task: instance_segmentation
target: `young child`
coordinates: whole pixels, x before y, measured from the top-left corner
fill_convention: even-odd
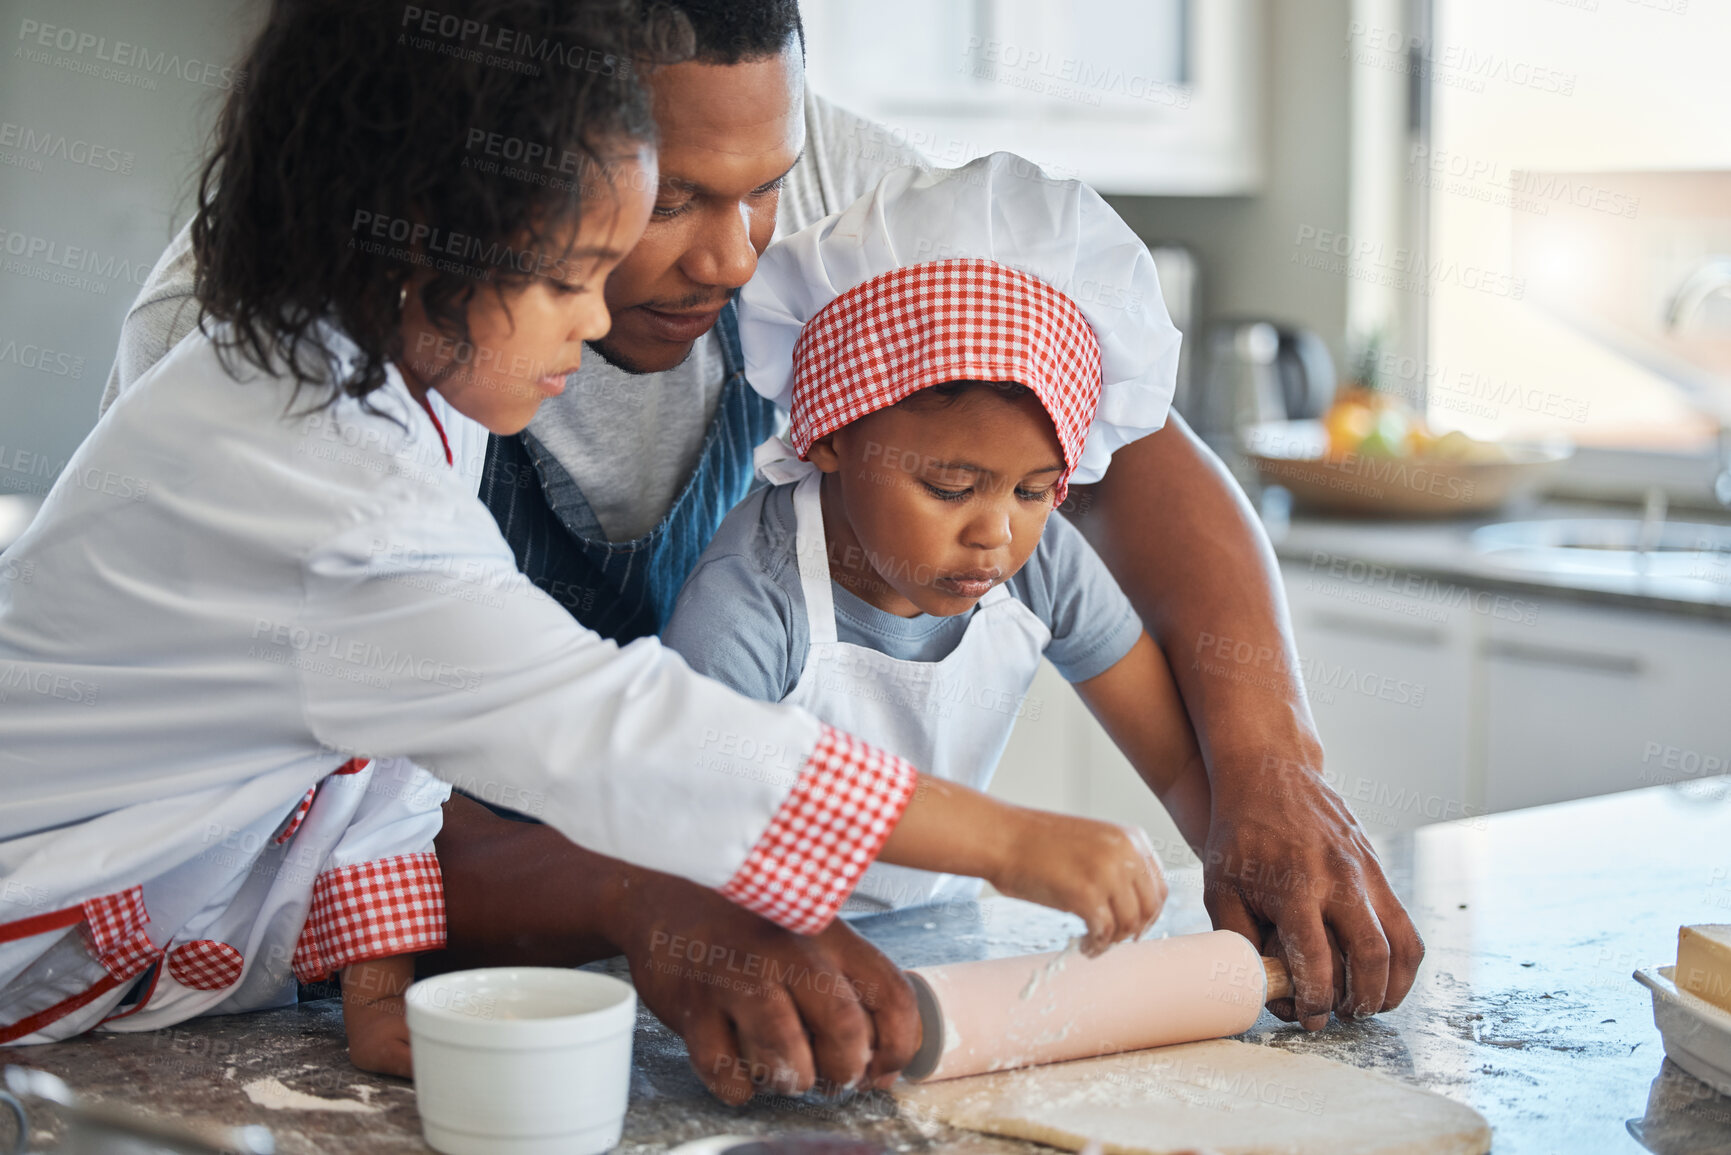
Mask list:
[[[400,3],[278,4],[223,114],[193,233],[204,321],[115,402],[73,457],[0,571],[32,578],[0,582],[0,1043],[50,1042],[100,1026],[130,1031],[294,1001],[295,981],[342,973],[351,1056],[360,1067],[407,1075],[410,1059],[400,997],[415,953],[444,945],[442,873],[432,848],[449,782],[513,802],[589,849],[699,882],[794,931],[822,930],[872,859],[983,874],[1011,892],[1083,913],[1101,943],[1139,933],[1158,913],[1155,867],[1118,828],[1026,812],[919,776],[913,766],[795,709],[753,702],[693,672],[651,639],[620,648],[589,633],[524,578],[476,491],[488,433],[516,434],[609,326],[601,283],[645,228],[657,185],[648,108],[618,35],[641,17],[610,0],[457,0],[412,27]],[[490,27],[588,64],[509,68],[460,48],[465,29]],[[480,164],[488,133],[533,144],[570,178]],[[796,768],[791,781],[762,782],[753,751],[776,750]],[[987,835],[965,842],[945,834],[964,815]],[[1027,841],[1043,850],[1033,863],[1012,853]]]
[[[771,441],[758,449],[759,472],[778,485],[755,492],[731,512],[684,588],[663,640],[698,669],[762,700],[797,704],[944,777],[982,789],[988,784],[1042,655],[1066,676],[1198,848],[1207,834],[1208,790],[1202,762],[1166,662],[1098,557],[1064,518],[1049,519],[1073,482],[1097,479],[1115,447],[1160,427],[1172,392],[1179,336],[1166,317],[1147,250],[1097,195],[1078,182],[1053,181],[1011,154],[995,154],[954,170],[898,170],[854,206],[772,246],[740,299],[749,380],[791,413],[791,443]],[[848,910],[862,912],[972,897],[978,881],[878,864],[869,870]]]

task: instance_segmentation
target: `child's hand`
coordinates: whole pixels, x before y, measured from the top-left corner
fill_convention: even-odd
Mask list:
[[[1139,936],[1156,920],[1169,891],[1147,836],[1140,829],[1015,806],[950,781],[921,774],[916,792],[883,846],[879,860],[896,865],[985,878],[1003,893],[1078,914],[1088,925],[1083,951],[1096,956],[1117,940]]]
[[[1075,913],[1086,921],[1088,933],[1081,946],[1086,955],[1098,955],[1117,941],[1137,938],[1155,922],[1169,893],[1166,881],[1145,833],[1138,828],[1035,810],[1018,809],[1003,865],[990,882],[1004,894]]]
[[[409,956],[395,956],[355,964],[342,971],[344,1025],[352,1064],[361,1070],[406,1078],[412,1077],[411,1050],[403,992],[413,982],[413,959]]]

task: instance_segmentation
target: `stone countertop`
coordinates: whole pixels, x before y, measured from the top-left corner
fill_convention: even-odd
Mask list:
[[[1630,978],[1634,968],[1673,961],[1680,924],[1731,921],[1731,781],[1720,778],[1435,825],[1380,843],[1385,862],[1429,946],[1412,996],[1394,1013],[1308,1035],[1264,1013],[1248,1041],[1325,1056],[1387,1073],[1472,1104],[1493,1123],[1497,1153],[1641,1152],[1676,1155],[1731,1151],[1731,1103],[1664,1060],[1648,993]],[[355,1072],[346,1062],[338,1006],[330,1000],[281,1011],[196,1021],[153,1034],[91,1036],[41,1048],[0,1048],[0,1062],[22,1062],[60,1074],[80,1093],[174,1116],[268,1125],[284,1153],[423,1151],[410,1085]],[[681,1041],[645,1013],[637,1029],[630,1110],[621,1151],[646,1153],[719,1132],[846,1131],[900,1151],[1038,1152],[1034,1144],[915,1126],[885,1094],[860,1095],[846,1102],[764,1097],[732,1110],[710,1099],[689,1069]],[[863,921],[860,928],[902,965],[917,965],[1054,949],[1080,925],[1066,916],[1002,898],[979,903],[910,911]],[[1207,930],[1196,870],[1174,872],[1172,898],[1156,934]],[[41,1149],[56,1149],[57,1129],[49,1112]],[[281,1106],[295,1092],[335,1103]]]
[[[1543,571],[1501,562],[1472,545],[1473,532],[1489,524],[1552,519],[1602,519],[1641,520],[1641,509],[1627,506],[1548,501],[1515,505],[1494,515],[1457,519],[1386,519],[1299,513],[1286,520],[1269,519],[1266,525],[1278,557],[1291,566],[1307,567],[1321,573],[1341,562],[1362,562],[1462,585],[1589,603],[1731,621],[1731,568],[1722,554],[1706,550],[1677,577]],[[1672,511],[1667,522],[1725,526],[1725,516],[1681,509]]]

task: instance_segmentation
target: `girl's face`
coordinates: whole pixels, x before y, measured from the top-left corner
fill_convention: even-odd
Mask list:
[[[1039,542],[1063,468],[1063,454],[1051,420],[1033,393],[1009,399],[989,387],[965,391],[949,403],[923,402],[878,410],[812,445],[808,458],[824,472],[823,501],[832,575],[848,589],[878,608],[907,618],[922,613],[948,617],[971,609],[988,590],[1019,571]]]
[[[657,177],[654,153],[647,149],[611,165],[595,196],[589,196],[569,248],[560,259],[544,261],[538,274],[502,287],[484,286],[472,297],[468,317],[471,341],[458,341],[437,330],[421,308],[418,282],[412,282],[403,313],[404,373],[410,388],[419,394],[435,388],[451,406],[496,434],[511,435],[526,427],[541,402],[562,392],[568,375],[579,367],[584,343],[606,335],[611,320],[601,291],[605,280],[641,236],[654,203]]]

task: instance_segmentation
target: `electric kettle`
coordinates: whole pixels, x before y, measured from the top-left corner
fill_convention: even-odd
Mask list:
[[[1199,433],[1212,442],[1234,443],[1240,431],[1267,421],[1318,418],[1331,403],[1335,387],[1335,368],[1326,343],[1313,331],[1264,319],[1233,319],[1211,326],[1204,386],[1178,407]]]

